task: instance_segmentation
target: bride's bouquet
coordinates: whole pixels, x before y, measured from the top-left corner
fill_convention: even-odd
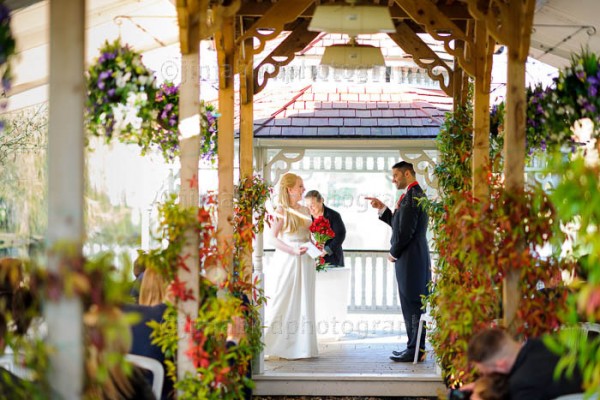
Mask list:
[[[318,248],[323,251],[326,242],[336,236],[331,227],[329,220],[321,216],[315,219],[314,219],[309,229],[312,234]],[[317,272],[325,270],[328,265],[329,264],[325,262],[324,257],[321,256],[316,259],[316,268]]]

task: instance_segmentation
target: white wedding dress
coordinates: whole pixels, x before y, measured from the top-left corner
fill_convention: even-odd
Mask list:
[[[268,299],[266,307],[265,326],[265,355],[272,357],[278,357],[288,359],[310,358],[318,355],[315,318],[315,285],[316,275],[315,260],[306,254],[301,256],[288,254],[280,250],[275,250],[275,254],[265,269],[265,293]],[[309,240],[310,232],[308,228],[310,224],[310,215],[307,208],[302,207],[301,212],[307,216],[307,224],[294,233],[285,232],[280,235],[279,239],[292,246],[297,247]]]

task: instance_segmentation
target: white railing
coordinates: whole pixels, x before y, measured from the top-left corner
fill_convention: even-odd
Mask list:
[[[398,291],[394,265],[387,261],[388,250],[344,250],[345,258],[345,265],[350,268],[350,288],[347,309],[348,313],[401,313],[400,302],[398,298]],[[263,263],[268,264],[273,256],[273,250],[265,250]],[[432,263],[436,261],[436,254],[432,253]]]
[[[345,265],[351,269],[350,278],[350,289],[348,299],[348,312],[355,313],[400,313],[400,306],[394,268],[387,260],[388,251],[368,250],[345,250]],[[268,264],[272,258],[273,251],[266,250],[264,254],[264,263]]]

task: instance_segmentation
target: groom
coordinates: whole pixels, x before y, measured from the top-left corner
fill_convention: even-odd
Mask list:
[[[396,362],[412,362],[418,346],[420,352],[419,361],[424,360],[425,340],[425,330],[423,330],[420,343],[416,343],[419,320],[422,313],[422,296],[428,295],[428,285],[431,280],[430,257],[426,235],[428,222],[428,216],[423,207],[419,205],[419,199],[425,198],[425,194],[416,181],[413,164],[401,160],[392,167],[392,181],[398,190],[406,189],[405,193],[399,198],[394,210],[391,210],[377,198],[367,197],[372,207],[378,210],[380,219],[392,227],[392,234],[390,251],[387,261],[394,262],[402,312],[406,327],[408,339],[407,349],[401,352],[394,351],[390,359]]]

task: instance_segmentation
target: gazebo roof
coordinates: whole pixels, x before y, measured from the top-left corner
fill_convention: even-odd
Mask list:
[[[381,84],[357,85],[333,85],[329,83],[315,83],[292,91],[275,88],[267,90],[255,99],[255,110],[254,135],[258,138],[426,138],[436,138],[444,118],[444,114],[452,108],[452,99],[437,89],[426,89],[400,85]]]

